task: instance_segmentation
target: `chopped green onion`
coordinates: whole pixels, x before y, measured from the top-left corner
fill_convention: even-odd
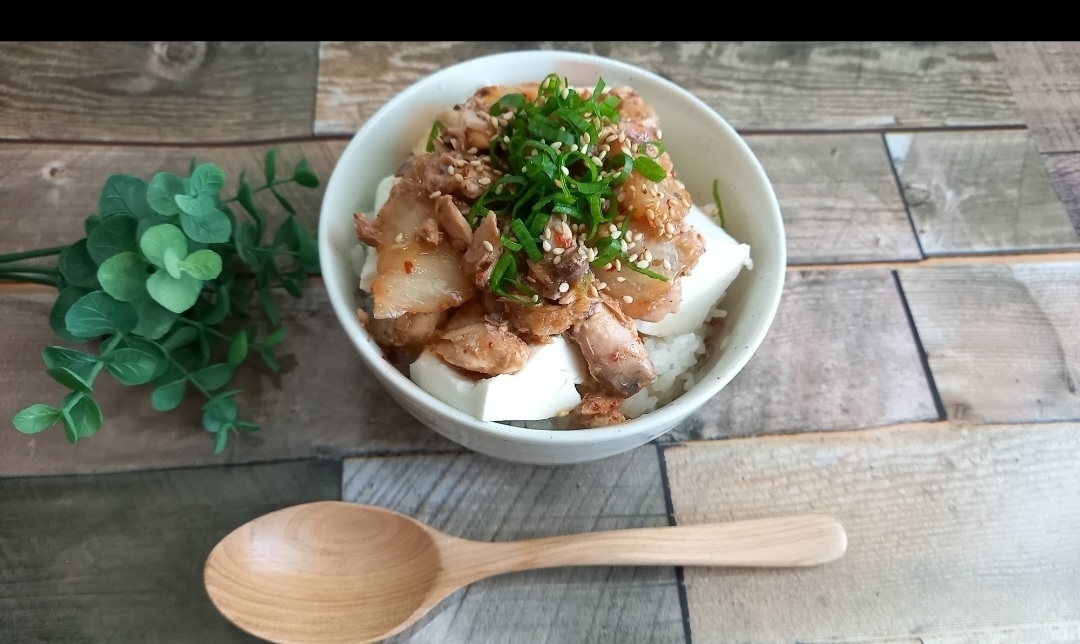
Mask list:
[[[623,258],[623,265],[637,272],[645,275],[653,279],[657,279],[665,282],[668,281],[667,277],[646,268],[641,268],[637,266],[635,262],[631,262],[625,255],[625,252]]]
[[[543,259],[543,255],[538,248],[532,236],[524,223],[519,219],[515,219],[511,221],[511,228],[523,248],[531,261],[538,262]]]
[[[718,180],[714,179],[712,186],[712,194],[716,208],[718,219],[719,217],[720,228],[725,229],[725,220],[724,213],[718,192]]]
[[[519,243],[511,238],[510,238],[505,235],[500,236],[500,240],[503,246],[513,251],[517,252],[522,250],[523,246]]]
[[[426,152],[434,152],[434,142],[440,134],[441,130],[441,123],[437,118],[433,123],[427,139],[426,148]]]
[[[666,171],[658,164],[653,160],[646,156],[637,156],[633,162],[633,168],[648,180],[654,182],[662,181],[667,175]]]

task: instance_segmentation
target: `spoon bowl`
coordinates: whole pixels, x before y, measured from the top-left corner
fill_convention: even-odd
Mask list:
[[[831,517],[802,516],[700,525],[608,531],[508,542],[482,543],[448,535],[386,508],[328,500],[289,507],[252,520],[227,535],[210,553],[204,571],[205,586],[212,601],[224,616],[241,629],[273,642],[361,643],[379,641],[409,627],[455,590],[478,580],[498,574],[529,569],[575,565],[808,566],[839,559],[847,548],[844,529]]]

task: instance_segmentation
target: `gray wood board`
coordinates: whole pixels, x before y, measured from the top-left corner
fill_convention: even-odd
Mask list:
[[[1080,419],[1080,399],[1076,385],[1080,376],[1080,263],[1073,261],[1023,264],[929,267],[900,270],[899,275],[936,384],[949,419],[973,422],[1026,422]]]
[[[684,573],[694,642],[931,642],[935,643],[1074,642],[1080,640],[1080,531],[1080,445],[1077,424],[956,428],[941,425],[688,444],[663,450],[678,525],[816,512],[836,517],[847,531],[849,547],[841,560],[812,568],[737,570],[686,568]]]
[[[317,42],[79,42],[0,42],[0,138],[93,141],[202,142],[253,141],[312,135],[314,99],[319,63]]]
[[[1080,248],[1080,240],[1053,185],[1046,165],[1025,130],[992,131],[890,133],[885,136],[923,251],[929,256],[954,254],[1039,251]]]
[[[342,495],[345,500],[389,507],[453,535],[480,541],[502,541],[592,531],[668,525],[657,447],[648,445],[601,461],[569,466],[531,466],[502,462],[479,455],[387,457],[352,459],[345,461]],[[577,644],[637,641],[683,643],[685,639],[674,568],[658,567],[583,567],[522,572],[482,580],[448,597],[426,618],[390,641],[459,643],[522,641]]]
[[[1024,119],[1040,152],[1080,152],[1080,42],[994,42],[992,46]]]
[[[225,198],[235,196],[241,171],[254,186],[263,185],[264,156],[272,148],[278,148],[278,176],[290,176],[296,163],[305,157],[321,183],[317,189],[308,189],[293,184],[282,186],[280,190],[296,209],[298,219],[314,232],[326,183],[346,141],[311,140],[291,143],[211,147],[81,145],[74,146],[44,143],[0,143],[0,167],[6,168],[0,175],[0,254],[72,243],[84,236],[83,220],[97,210],[99,194],[110,174],[130,174],[148,181],[159,171],[167,171],[186,176],[192,159],[216,164],[225,172],[227,181],[221,193]],[[256,195],[256,203],[276,221],[284,217],[284,212],[267,190]],[[242,218],[239,207],[234,205],[238,216]]]
[[[965,125],[1020,125],[1021,116],[989,42],[902,43],[898,42],[513,42],[437,42],[322,42],[315,119],[316,134],[351,134],[394,95],[432,72],[470,58],[505,51],[532,49],[559,49],[593,53],[627,62],[664,76],[701,98],[740,131],[755,130],[870,129]]]
[[[895,280],[889,270],[789,270],[777,315],[760,348],[740,373],[703,408],[660,440],[708,439],[774,433],[864,428],[938,418],[937,410]]]
[[[334,462],[300,462],[106,475],[0,479],[0,641],[23,644],[37,642],[253,642],[257,641],[234,627],[219,614],[205,593],[202,576],[204,561],[215,544],[235,528],[260,515],[295,504],[339,497],[341,465]]]
[[[784,220],[789,265],[819,263],[917,260],[922,258],[880,134],[772,135],[747,135],[746,140],[761,163],[776,193]]]

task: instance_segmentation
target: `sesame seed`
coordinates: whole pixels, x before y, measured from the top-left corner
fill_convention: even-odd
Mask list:
[[[643,256],[645,260],[646,260],[650,262],[652,261],[653,257],[650,250],[646,249]]]
[[[563,410],[557,413],[558,417],[565,417],[569,415],[571,411],[567,410]]]
[[[441,191],[437,190],[430,194],[430,198],[435,199],[441,196]]]
[[[621,203],[625,201],[626,196],[625,193],[620,191],[616,197],[617,202]]]
[[[449,174],[453,175],[455,171],[454,166],[451,164],[446,167],[446,172]]]
[[[598,281],[595,285],[598,290],[602,290],[607,288],[607,283],[603,281]]]
[[[656,135],[658,140],[662,139],[662,130],[660,129],[658,129]]]
[[[625,252],[628,250],[628,245],[626,241],[624,240],[620,240],[620,246],[622,251]]]
[[[552,142],[551,146],[553,150],[559,151],[563,145],[562,141],[557,141],[553,143]]]
[[[608,230],[612,233],[618,232],[618,228],[615,224],[611,223],[610,223],[608,227]]]
[[[607,270],[608,271],[612,270],[613,266],[612,263],[608,262],[610,263],[605,264],[603,268],[603,270]]]
[[[588,289],[588,294],[593,298],[598,298],[599,294],[598,290],[597,290],[596,286],[592,285],[590,285]]]
[[[648,267],[650,263],[648,260],[642,259],[635,264],[639,268],[646,268]]]
[[[562,293],[566,293],[569,289],[569,284],[566,282],[562,282],[559,286],[559,292]]]
[[[540,300],[540,296],[537,294],[533,294],[532,299],[535,302],[539,302]]]
[[[556,255],[562,255],[565,251],[565,249],[561,247],[556,247],[551,251]]]
[[[574,143],[575,144],[571,144],[570,149],[571,152],[575,152],[579,150],[579,148],[578,144]]]
[[[487,185],[491,183],[491,179],[487,177],[481,177],[481,178],[477,180],[480,185]]]
[[[617,271],[621,271],[622,267],[621,259],[617,258],[614,260],[615,270]]]
[[[675,227],[673,223],[669,222],[668,221],[665,225],[665,232],[669,235],[673,234],[675,231]]]
[[[663,267],[668,270],[670,270],[671,266],[670,261],[666,258],[665,258],[662,263]]]
[[[622,276],[617,276],[616,279],[617,282],[625,282],[626,278]]]
[[[464,181],[464,177],[461,173],[457,173],[453,175],[455,179],[460,182]]]
[[[557,255],[556,255],[553,260],[553,265],[558,265],[561,261],[562,257]]]
[[[629,255],[628,259],[631,263],[636,262],[639,256],[637,253]]]
[[[562,188],[562,181],[557,179],[553,181],[554,185],[559,188]]]
[[[477,168],[479,168],[483,165],[479,159],[474,159],[468,162],[471,167]]]
[[[543,242],[543,248],[545,252],[550,252],[552,251],[552,247],[551,242],[545,239]]]
[[[633,303],[634,299],[631,295],[626,295],[622,297],[623,302],[629,304]]]
[[[569,169],[565,166],[561,166],[561,171],[564,176],[568,176],[569,174]]]
[[[644,233],[643,233],[639,231],[634,234],[634,241],[641,241],[644,237]]]
[[[603,159],[598,156],[594,156],[590,159],[597,165],[602,165],[603,163]]]
[[[395,236],[395,242],[398,243],[402,243],[404,239],[404,233],[400,232]]]
[[[494,250],[493,244],[488,240],[483,240],[483,245],[485,249],[489,252],[493,252]]]

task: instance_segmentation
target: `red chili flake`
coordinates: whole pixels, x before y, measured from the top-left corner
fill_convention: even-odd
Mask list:
[[[414,265],[412,261],[407,259],[404,263],[404,267],[405,271],[407,274],[411,274],[413,271]]]

